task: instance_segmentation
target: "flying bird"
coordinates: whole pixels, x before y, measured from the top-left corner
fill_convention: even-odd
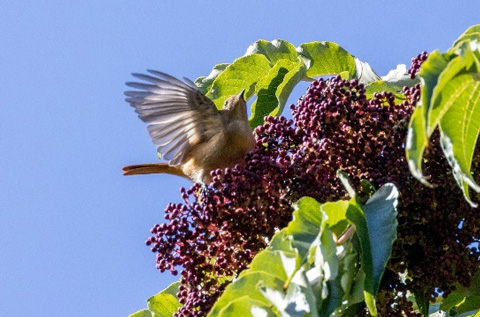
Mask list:
[[[131,74],[144,82],[128,82],[127,85],[138,90],[126,91],[126,100],[135,110],[141,120],[147,124],[147,129],[153,142],[157,147],[159,157],[167,161],[166,163],[133,165],[123,167],[124,175],[163,173],[173,174],[206,184],[211,182],[210,172],[218,168],[232,167],[244,161],[245,154],[255,146],[254,136],[248,121],[244,91],[230,97],[225,102],[222,109],[218,110],[212,100],[201,93],[193,82],[186,78],[182,81],[174,77],[164,73],[148,69],[149,75],[136,73]]]

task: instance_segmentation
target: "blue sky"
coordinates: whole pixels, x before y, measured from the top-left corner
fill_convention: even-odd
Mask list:
[[[124,82],[132,80],[130,73],[152,68],[180,77],[195,78],[209,73],[214,64],[232,61],[243,54],[254,40],[282,38],[296,45],[311,41],[334,41],[369,64],[382,76],[399,63],[410,63],[410,58],[424,50],[445,49],[469,26],[480,22],[478,1],[460,1],[456,4],[445,1],[258,1],[117,1],[21,1],[3,0],[0,6],[0,99],[0,200],[0,316],[27,314],[35,316],[125,316],[145,306],[145,300],[177,279],[155,270],[155,255],[144,244],[153,224],[162,222],[164,209],[168,202],[180,202],[178,187],[190,185],[188,181],[170,176],[121,177],[121,167],[128,164],[156,162],[156,153],[143,124],[124,100]],[[290,103],[301,96],[307,85],[302,85],[292,93]]]

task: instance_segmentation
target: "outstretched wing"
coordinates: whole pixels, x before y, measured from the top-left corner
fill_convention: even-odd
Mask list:
[[[199,91],[193,82],[185,78],[185,82],[181,81],[176,78],[164,73],[152,70],[147,71],[153,75],[137,74],[132,75],[148,83],[131,82],[125,83],[129,86],[140,90],[125,92],[126,99],[138,114],[139,118],[147,124],[147,128],[151,138],[162,158],[168,160],[170,165],[176,166],[183,163],[184,155],[190,147],[207,140],[224,129],[223,123],[219,112],[213,102]]]

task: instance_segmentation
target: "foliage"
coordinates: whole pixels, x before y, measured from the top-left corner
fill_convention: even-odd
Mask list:
[[[147,301],[148,309],[144,309],[137,312],[131,315],[131,317],[161,317],[172,316],[181,306],[176,295],[180,282],[175,282],[167,287],[166,289],[151,297]]]
[[[477,206],[470,197],[469,188],[480,194],[480,187],[475,181],[472,175],[471,167],[477,139],[480,132],[480,39],[479,26],[474,26],[469,29],[455,42],[453,47],[443,54],[438,51],[433,52],[424,63],[420,72],[420,77],[423,83],[421,102],[415,111],[410,124],[407,147],[407,156],[412,173],[423,183],[429,184],[422,171],[423,156],[425,150],[428,146],[428,140],[438,127],[440,133],[441,147],[452,169],[454,177],[466,198],[472,206]]]
[[[376,314],[373,285],[378,282],[390,253],[375,266],[372,257],[362,257],[360,268],[357,262],[357,254],[351,241],[337,246],[335,242],[336,237],[334,226],[350,218],[357,228],[361,242],[362,254],[373,254],[379,249],[389,248],[396,235],[396,203],[399,193],[392,184],[387,184],[371,197],[363,206],[355,196],[349,201],[320,204],[312,198],[304,197],[294,205],[293,220],[283,229],[274,235],[268,247],[254,258],[248,270],[243,271],[235,281],[229,285],[211,310],[208,316],[254,316],[261,311],[266,315],[277,315],[302,316],[306,314],[313,316],[328,316],[334,313],[341,314],[350,305],[362,302],[364,298],[362,290],[365,289],[365,297],[372,314]],[[249,300],[250,311],[241,313],[231,307],[241,297],[244,304]],[[389,231],[393,240],[383,239],[383,230]],[[390,223],[381,231],[375,230],[378,225],[385,222]]]
[[[342,74],[348,78],[365,78],[365,80],[379,79],[367,64],[361,62],[338,45],[330,42],[317,42],[305,43],[296,48],[289,42],[277,39],[271,42],[260,40],[252,44],[248,49],[245,55],[239,58],[230,64],[224,63],[216,65],[208,76],[198,78],[195,82],[202,91],[220,108],[228,97],[245,89],[247,99],[254,95],[258,97],[252,105],[252,114],[250,121],[252,128],[262,124],[265,115],[278,115],[282,113],[288,97],[297,83],[303,80],[309,80],[313,77],[338,74]]]
[[[368,64],[360,61],[336,44],[327,42],[305,43],[296,48],[286,41],[258,41],[250,46],[245,55],[232,63],[216,65],[209,76],[197,78],[196,83],[220,108],[227,97],[246,88],[248,97],[258,96],[252,105],[251,125],[255,126],[256,148],[245,157],[245,165],[212,172],[213,180],[209,186],[194,185],[189,189],[182,189],[183,204],[169,204],[166,210],[167,223],[155,225],[147,242],[157,254],[157,269],[175,274],[181,266],[180,286],[172,303],[180,307],[176,316],[256,316],[361,316],[366,314],[386,316],[396,315],[413,316],[443,313],[449,316],[457,314],[474,314],[479,309],[480,221],[470,190],[479,192],[475,177],[480,167],[480,147],[475,144],[480,128],[480,26],[473,26],[462,35],[446,53],[422,53],[413,60],[409,70],[400,65],[386,76],[379,78]],[[280,116],[290,92],[301,79],[314,81],[293,109],[293,121]],[[149,309],[138,312],[135,316],[171,316],[172,312],[158,312],[158,301],[149,299]],[[340,74],[327,80],[311,77]],[[356,233],[350,238],[351,228],[352,224]]]

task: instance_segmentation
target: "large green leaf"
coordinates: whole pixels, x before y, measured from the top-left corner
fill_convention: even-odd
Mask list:
[[[296,85],[302,80],[304,80],[306,72],[306,67],[299,57],[297,62],[293,64],[288,73],[286,73],[284,79],[278,86],[275,96],[277,97],[279,105],[274,110],[270,112],[270,115],[276,116],[282,113],[289,96]]]
[[[334,234],[338,237],[347,229],[349,223],[346,217],[346,211],[348,207],[349,201],[339,201],[337,202],[329,202],[322,204],[320,208],[324,213],[328,215],[327,223]]]
[[[337,247],[330,226],[335,226],[346,220],[345,215],[349,202],[343,201],[321,205],[312,198],[304,197],[296,203],[292,222],[273,237],[268,248],[258,254],[252,262],[249,269],[242,272],[239,277],[228,286],[208,315],[217,317],[227,310],[233,316],[254,316],[253,311],[266,314],[271,312],[278,316],[302,316],[306,314],[313,316],[328,316],[348,304],[355,303],[363,300],[363,279],[357,278],[356,255],[351,243]],[[235,301],[242,297],[242,305],[249,308],[244,310]]]
[[[292,90],[298,82],[304,79],[306,70],[304,62],[296,51],[295,47],[287,41],[277,40],[270,42],[261,39],[251,45],[244,56],[236,60],[231,64],[219,64],[214,68],[209,76],[197,78],[196,83],[207,96],[213,100],[217,107],[221,108],[228,97],[246,89],[246,96],[248,100],[254,94],[258,97],[252,106],[252,114],[250,121],[252,128],[262,123],[265,115],[276,115],[281,113]]]
[[[466,42],[470,42],[474,40],[480,40],[480,25],[477,24],[472,26],[454,42],[453,47],[457,47],[461,45],[462,43]]]
[[[365,284],[365,297],[367,305],[372,315],[376,315],[375,296],[378,291],[381,280],[387,263],[390,257],[393,243],[396,240],[398,223],[396,218],[397,214],[396,207],[398,203],[399,192],[393,184],[385,184],[362,206],[357,203],[354,196],[346,214],[347,217],[355,226],[362,250],[361,258],[362,268],[366,275]]]
[[[374,293],[378,292],[381,279],[388,261],[390,257],[393,244],[397,236],[397,228],[398,224],[397,217],[397,208],[399,193],[397,189],[394,185],[389,183],[381,187],[367,202],[363,207],[367,222],[370,239],[372,254]]]
[[[217,76],[221,73],[226,69],[226,67],[230,65],[229,63],[222,63],[216,65],[208,76],[203,76],[196,79],[195,82],[196,85],[203,94],[208,94],[206,93],[210,90],[213,83]]]
[[[314,242],[318,236],[322,222],[322,214],[320,211],[321,204],[314,199],[309,197],[302,197],[294,206],[293,219],[285,229],[285,234],[292,237],[292,244],[297,250],[301,258],[305,258]]]
[[[480,80],[474,78],[475,75],[468,73],[456,77],[447,84],[443,91],[453,91],[448,101],[451,105],[449,109],[443,117],[440,124],[441,128],[441,145],[448,161],[452,167],[455,178],[461,187],[466,198],[472,206],[478,206],[471,201],[469,194],[469,186],[476,191],[480,193],[480,187],[473,178],[470,171],[475,147],[480,129]]]
[[[440,309],[445,311],[449,311],[454,308],[458,314],[464,313],[470,311],[475,311],[480,310],[480,268],[476,273],[471,279],[470,283],[470,287],[465,287],[461,285],[456,285],[456,289],[441,303]]]
[[[179,302],[176,293],[178,293],[178,288],[181,282],[175,282],[168,286],[166,289],[151,297],[147,300],[148,308],[135,313],[128,317],[170,317],[182,306]]]
[[[155,317],[169,317],[173,315],[181,306],[176,295],[178,292],[178,287],[180,286],[180,282],[175,282],[168,286],[166,289],[151,297],[147,301],[148,307],[155,315]]]
[[[302,270],[302,280],[299,284],[297,279],[296,283],[290,283],[285,291],[281,289],[273,289],[265,285],[261,282],[258,286],[264,297],[274,306],[281,316],[302,317],[306,315],[313,317],[318,317],[319,315],[317,311],[315,295],[312,288],[305,275]]]
[[[263,55],[259,54],[251,54],[253,55],[244,56],[237,59],[231,64],[226,67],[224,71],[217,75],[206,95],[214,102],[217,108],[221,109],[225,101],[228,97],[239,93],[243,89],[247,89],[245,94],[247,98],[251,96],[255,90],[255,85],[266,76],[268,75],[271,65],[267,58]]]
[[[260,281],[265,285],[273,289],[282,289],[285,281],[273,275],[264,272],[254,271],[252,272],[248,272],[244,274],[232,283],[228,285],[221,297],[217,301],[207,316],[216,316],[228,305],[233,301],[239,298],[246,296],[250,299],[261,303],[267,306],[271,303],[265,298],[257,287]]]
[[[428,184],[423,175],[422,169],[423,155],[428,143],[429,136],[427,132],[427,126],[429,126],[427,119],[432,96],[439,77],[442,72],[447,66],[447,60],[437,50],[429,55],[427,59],[422,65],[420,72],[420,77],[423,83],[421,94],[421,100],[414,112],[410,121],[407,138],[406,147],[406,156],[411,173],[424,184]]]
[[[273,41],[258,40],[249,47],[245,55],[230,64],[218,64],[207,77],[199,77],[195,82],[199,89],[215,102],[216,108],[221,108],[227,98],[245,89],[247,99],[254,95],[258,96],[251,107],[250,125],[254,127],[262,123],[265,115],[281,115],[292,89],[302,80],[311,80],[312,77],[342,74],[343,77],[352,78],[358,78],[363,84],[380,79],[367,63],[362,62],[347,52],[337,44],[329,42],[315,42],[302,44],[297,49],[289,42],[278,39]]]
[[[270,70],[268,74],[260,81],[256,84],[255,94],[257,97],[251,108],[252,110],[252,114],[249,120],[252,127],[262,124],[264,116],[269,115],[277,115],[282,112],[290,94],[295,85],[303,79],[305,75],[305,66],[303,62],[298,59],[295,61],[284,59],[278,61]]]
[[[259,40],[249,46],[245,55],[257,54],[261,54],[265,56],[270,62],[273,65],[282,60],[288,60],[292,62],[298,62],[298,54],[295,47],[290,43],[286,41],[278,39],[276,39],[270,42],[265,40]]]
[[[336,256],[338,249],[336,245],[331,231],[325,222],[321,232],[319,235],[319,239],[315,241],[314,245],[315,249],[314,259],[314,267],[310,270],[320,271],[321,283],[318,283],[320,287],[320,295],[318,315],[321,316],[329,316],[338,308],[342,307],[343,298],[346,292],[342,289],[341,280],[341,274],[345,273],[347,278],[354,279],[350,272],[342,272],[341,271],[340,259]]]
[[[410,169],[413,175],[425,184],[428,184],[423,175],[422,171],[423,153],[428,144],[428,140],[437,127],[439,127],[441,145],[444,153],[452,169],[453,174],[466,199],[474,207],[478,206],[470,197],[470,188],[480,193],[480,187],[475,181],[471,173],[471,168],[473,156],[480,130],[480,25],[476,25],[467,30],[454,44],[453,48],[443,54],[436,51],[430,54],[427,60],[422,66],[420,76],[423,83],[421,101],[411,118],[406,147],[406,153]]]
[[[350,77],[354,77],[356,73],[356,67],[354,57],[336,43],[328,42],[311,42],[302,44],[296,49],[305,59],[307,67],[307,71],[306,75],[310,77],[314,77],[339,74],[347,71]]]
[[[463,70],[471,67],[473,62],[472,58],[472,54],[467,54],[464,56],[457,56],[450,61],[439,76],[437,84],[434,88],[432,93],[431,104],[428,108],[427,118],[427,127],[426,127],[428,136],[430,136],[438,125],[443,117],[452,105],[454,100],[463,92],[466,87],[463,85],[456,85],[452,86],[452,80]]]
[[[272,317],[276,316],[272,310],[271,305],[267,305],[262,302],[251,299],[249,296],[243,296],[232,301],[221,310],[218,314],[219,317],[243,316],[266,317]]]

